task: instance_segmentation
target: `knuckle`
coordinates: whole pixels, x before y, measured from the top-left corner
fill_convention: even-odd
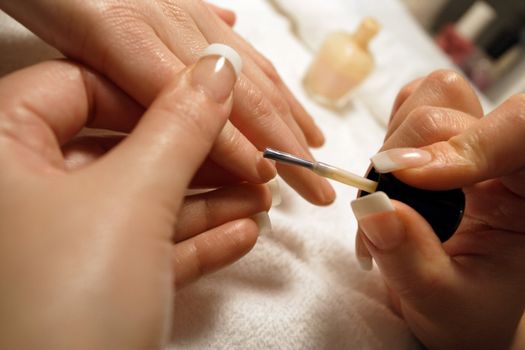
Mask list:
[[[485,150],[482,142],[480,142],[483,138],[479,132],[471,132],[473,133],[464,134],[459,137],[453,137],[449,139],[448,144],[454,151],[448,155],[455,158],[450,160],[450,164],[463,165],[468,168],[472,168],[476,171],[480,171],[483,173],[489,171],[491,165],[488,161],[487,156],[488,153]]]
[[[270,80],[276,84],[280,84],[282,81],[278,72],[274,65],[269,60],[262,56],[260,56],[259,66]]]
[[[407,117],[407,123],[424,132],[433,132],[440,128],[443,118],[443,114],[437,109],[433,107],[429,106],[420,106],[412,110]]]
[[[38,109],[32,105],[31,101],[25,101],[16,108],[8,112],[0,113],[0,138],[16,143],[23,144],[32,149],[41,151],[57,141],[52,132],[41,117],[40,119]]]
[[[245,82],[241,86],[241,90],[245,91],[244,99],[246,103],[250,108],[254,117],[262,119],[267,119],[272,113],[272,109],[270,103],[262,91],[258,88]]]
[[[180,4],[180,1],[169,0],[165,1],[160,1],[161,8],[164,15],[171,20],[175,24],[184,26],[189,23],[193,23],[193,19],[186,9]]]
[[[291,109],[287,101],[279,95],[276,95],[272,100],[272,102],[273,106],[280,116],[281,115],[290,115],[291,113]]]
[[[425,84],[445,96],[455,101],[463,101],[467,102],[469,101],[476,102],[477,98],[470,84],[465,77],[456,71],[445,69],[441,69],[431,73],[425,80]]]
[[[282,85],[282,81],[279,75],[273,65],[265,57],[261,57],[259,64],[259,66],[274,86],[271,84],[265,86],[265,92],[260,91],[261,96],[258,96],[259,99],[265,99],[270,101],[271,105],[276,112],[280,115],[291,114],[291,109],[286,99],[282,96],[281,91],[278,87]]]
[[[205,142],[213,142],[216,136],[215,133],[215,123],[211,123],[211,120],[216,118],[207,118],[216,112],[215,111],[209,110],[205,101],[201,101],[202,98],[195,97],[182,100],[178,98],[178,103],[174,105],[172,102],[165,102],[156,106],[156,113],[162,118],[169,120],[167,123],[162,123],[165,125],[172,125],[184,131],[184,133]]]
[[[428,75],[426,79],[428,82],[432,82],[440,85],[449,86],[454,86],[460,82],[466,82],[464,77],[456,71],[447,69],[441,69],[435,71]]]
[[[221,142],[216,145],[216,146],[220,147],[220,152],[225,156],[235,158],[235,155],[242,152],[245,140],[243,136],[231,123],[227,123],[221,132],[219,138]]]
[[[443,122],[443,115],[440,111],[435,108],[428,106],[419,106],[413,110],[409,113],[405,122],[408,127],[414,135],[417,135],[421,142],[430,139],[442,128]]]
[[[97,14],[97,18],[103,17],[104,19],[103,23],[112,26],[125,28],[128,26],[122,26],[122,24],[135,20],[143,19],[144,11],[140,8],[141,4],[134,1],[105,1],[103,2],[97,2],[92,5],[95,6],[94,10]]]
[[[521,93],[511,96],[505,103],[506,107],[508,106],[509,111],[513,111],[508,115],[512,116],[517,119],[516,121],[522,124],[525,123],[525,93]]]
[[[401,101],[406,100],[415,90],[419,85],[420,82],[422,78],[418,78],[404,85],[399,92],[397,96],[396,100]]]

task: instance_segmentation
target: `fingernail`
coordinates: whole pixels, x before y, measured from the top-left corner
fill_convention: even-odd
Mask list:
[[[318,128],[316,128],[315,135],[315,140],[316,146],[322,146],[325,142],[325,137],[322,131]]]
[[[325,143],[325,139],[324,135],[320,129],[317,125],[314,125],[310,131],[309,129],[308,136],[305,132],[305,136],[307,136],[308,143],[310,147],[320,147]]]
[[[274,179],[277,174],[277,171],[275,165],[269,160],[263,157],[262,153],[258,152],[257,153],[257,170],[261,178],[265,181],[269,179]]]
[[[276,176],[266,184],[270,190],[272,197],[272,202],[271,207],[275,207],[281,204],[282,200],[282,197],[280,191],[280,186]]]
[[[358,221],[360,229],[371,243],[378,248],[382,250],[389,250],[398,246],[404,238],[404,226],[397,216],[394,208],[388,196],[383,192],[375,192],[375,193],[362,197],[351,202],[352,209]]]
[[[263,235],[268,234],[272,231],[272,227],[271,222],[269,216],[267,212],[259,212],[251,217],[252,220],[257,224],[259,231],[259,235]]]
[[[198,89],[203,91],[213,100],[219,103],[225,102],[231,94],[234,86],[241,70],[242,61],[237,52],[228,46],[220,44],[212,44],[202,52],[202,56],[192,69],[192,85]]]
[[[336,194],[333,188],[327,180],[323,178],[321,178],[320,184],[320,188],[322,192],[322,196],[324,204],[329,204],[333,202],[335,199]]]
[[[413,148],[396,148],[381,152],[373,156],[371,159],[375,169],[380,173],[386,173],[398,170],[422,166],[431,161],[432,157],[430,153],[424,150]]]
[[[356,234],[355,248],[355,252],[356,258],[360,267],[364,271],[371,271],[373,267],[372,257],[368,250],[364,244],[361,237],[363,234],[360,229]]]

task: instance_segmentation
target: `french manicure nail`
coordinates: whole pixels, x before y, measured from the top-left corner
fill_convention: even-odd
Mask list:
[[[231,94],[234,86],[241,70],[242,61],[239,55],[233,49],[228,46],[220,44],[212,44],[202,52],[202,56],[193,68],[191,75],[192,85],[197,88],[203,91],[213,100],[219,103],[225,102]]]
[[[423,166],[431,161],[432,155],[427,151],[415,148],[396,148],[381,152],[373,156],[371,160],[377,172],[382,173],[386,173],[398,170]]]
[[[388,196],[383,192],[375,192],[375,193],[362,197],[351,202],[352,209],[358,221],[360,229],[371,243],[378,248],[384,250],[394,249],[404,239],[404,228],[402,223],[397,216],[392,203]]]
[[[268,184],[267,185],[270,190],[272,197],[272,202],[270,206],[275,207],[281,204],[282,200],[282,197],[280,191],[280,186],[276,176],[275,178],[266,183]]]
[[[259,236],[264,235],[269,233],[272,231],[272,227],[271,222],[269,216],[267,212],[259,212],[251,217],[257,225],[259,229]]]

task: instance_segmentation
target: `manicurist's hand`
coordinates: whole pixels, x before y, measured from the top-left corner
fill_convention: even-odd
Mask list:
[[[173,73],[197,60],[201,51],[211,43],[217,42],[224,43],[236,49],[241,55],[245,64],[236,88],[230,125],[223,132],[212,149],[210,157],[216,164],[243,179],[253,183],[264,183],[275,175],[275,167],[256,150],[271,147],[312,159],[307,146],[320,146],[324,141],[322,134],[311,118],[289,91],[271,64],[230,28],[235,18],[232,13],[200,1],[188,0],[133,1],[129,0],[99,0],[95,1],[67,0],[52,1],[34,0],[19,2],[0,0],[0,7],[45,40],[68,56],[87,64],[106,76],[128,94],[145,106],[149,106],[159,91],[173,78]],[[327,204],[333,201],[335,194],[327,181],[306,170],[295,167],[278,167],[280,175],[305,198],[314,204]]]
[[[207,56],[172,78],[144,114],[131,134],[116,144],[101,138],[74,138],[83,126],[120,131],[123,124],[141,117],[142,108],[102,77],[79,65],[65,61],[47,62],[12,74],[0,80],[0,236],[0,349],[159,349],[168,338],[174,288],[233,261],[247,252],[257,240],[258,228],[251,215],[268,210],[271,195],[264,185],[238,185],[184,199],[187,187],[199,168],[226,122],[230,112],[236,75],[232,65],[219,56]]]
[[[467,82],[455,72],[439,71],[408,85],[401,92],[396,102],[382,152],[372,158],[375,169],[384,172],[393,171],[396,177],[410,185],[433,190],[463,188],[466,196],[465,216],[456,233],[442,245],[427,222],[412,209],[399,202],[391,200],[383,193],[376,193],[359,199],[351,203],[359,224],[356,252],[364,268],[371,268],[371,256],[379,268],[397,309],[417,337],[430,349],[505,349],[510,346],[525,305],[525,157],[523,150],[525,135],[525,96],[519,95],[511,98],[484,117],[478,100]]]

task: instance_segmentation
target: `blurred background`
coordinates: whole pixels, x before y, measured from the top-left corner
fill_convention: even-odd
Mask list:
[[[402,0],[409,11],[413,14],[415,19],[434,39],[436,43],[451,59],[493,103],[499,103],[509,96],[516,93],[525,92],[525,1],[519,0],[488,0],[484,1],[464,0],[436,0],[430,1],[408,0]]]

